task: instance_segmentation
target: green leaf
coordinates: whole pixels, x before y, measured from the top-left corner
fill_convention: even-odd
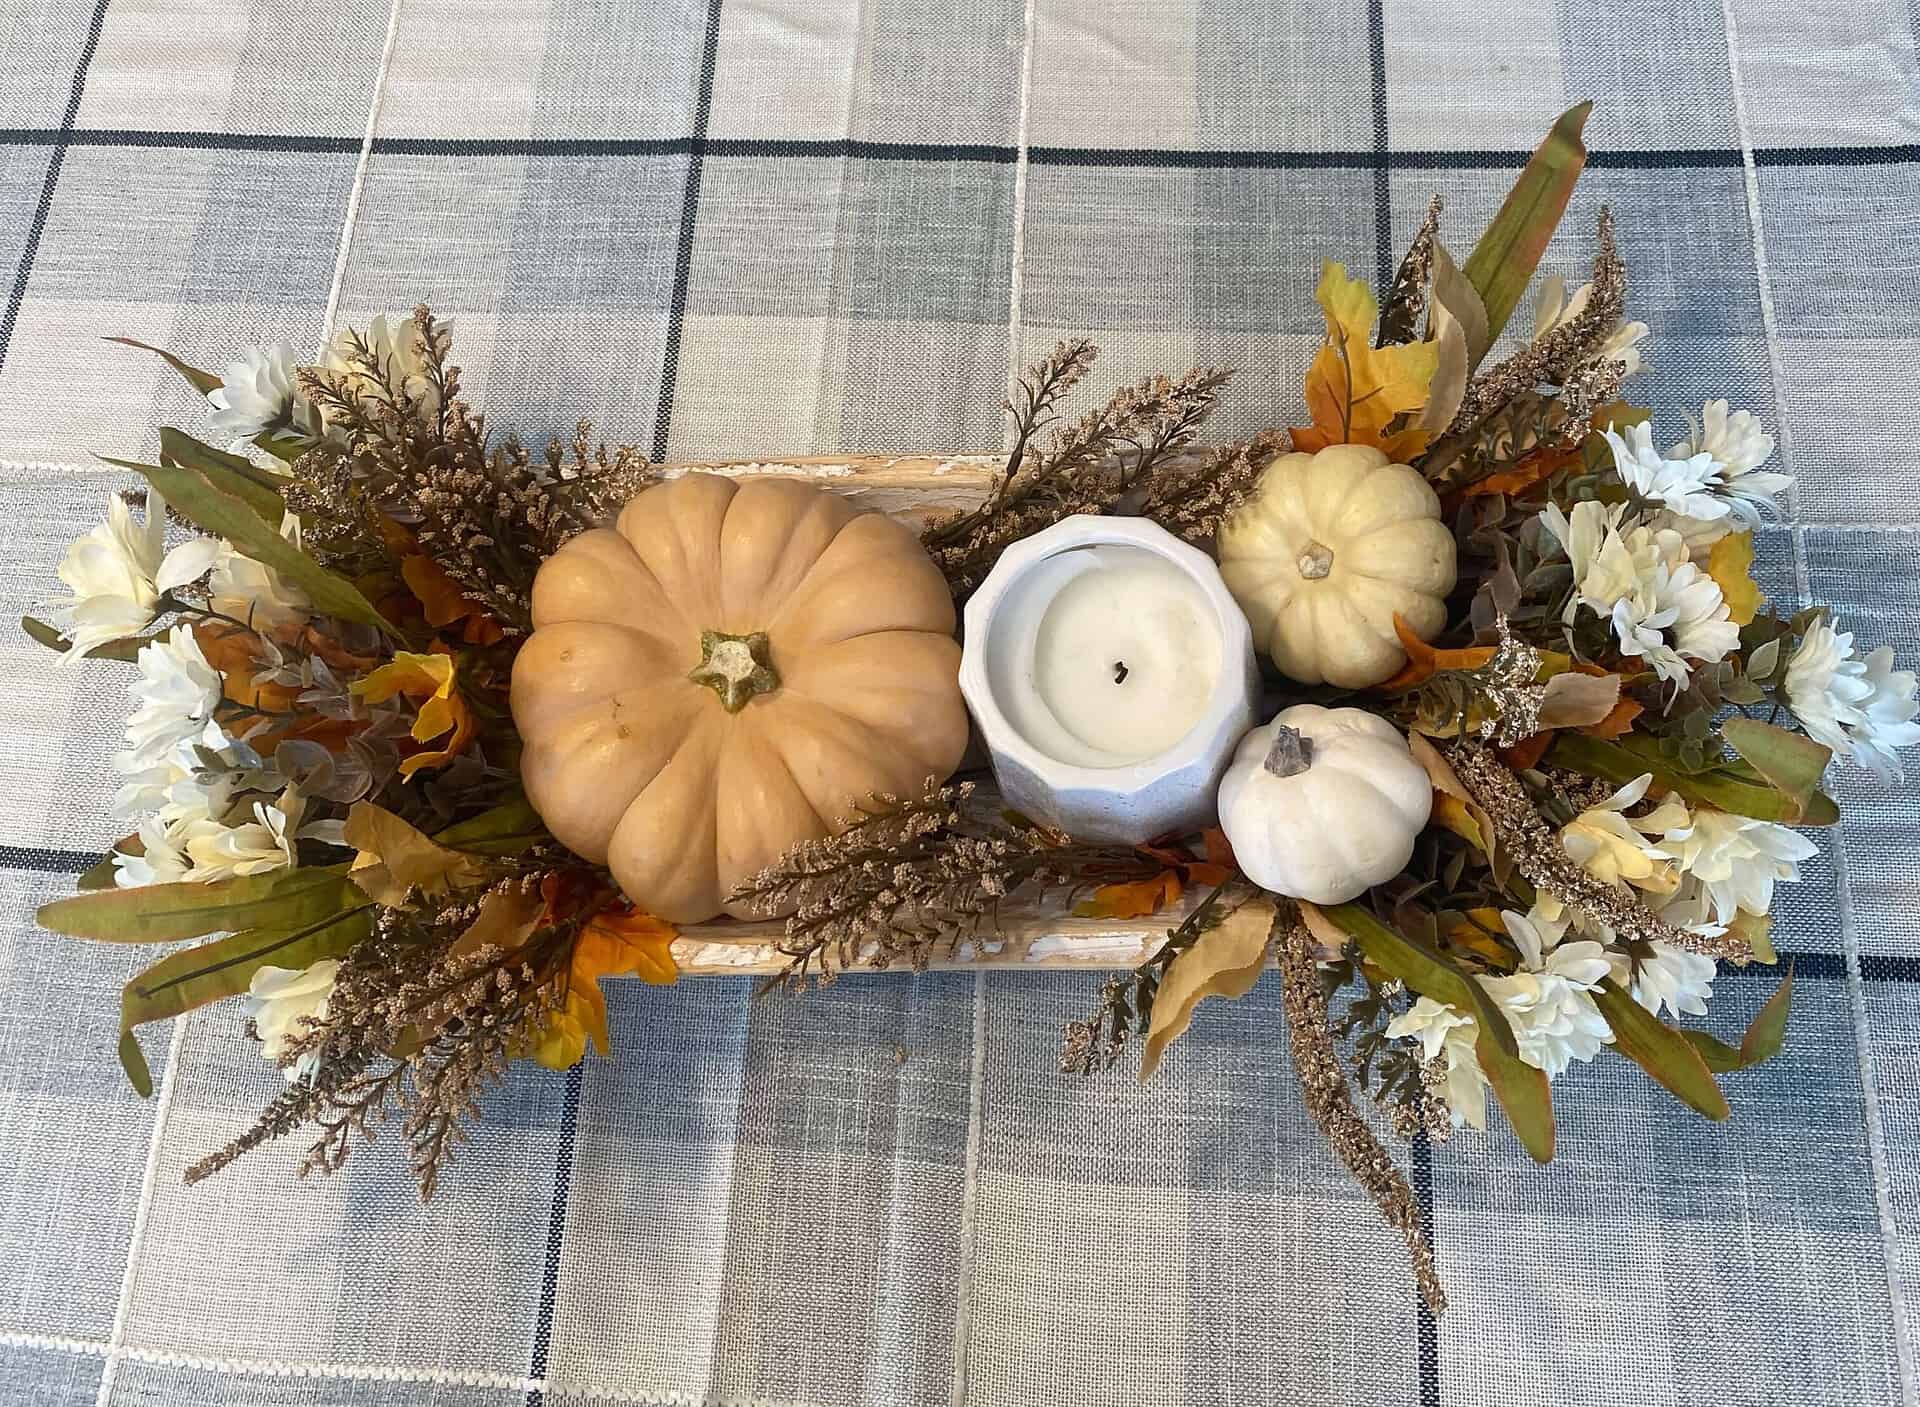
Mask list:
[[[127,837],[114,845],[108,854],[79,874],[76,881],[76,888],[83,893],[101,891],[116,887],[116,868],[113,858],[113,852],[135,853],[124,851],[127,841],[136,837]]]
[[[107,337],[105,341],[154,353],[160,357],[203,395],[224,385],[220,377],[191,365],[163,349],[126,337]]]
[[[1468,258],[1463,270],[1484,301],[1487,316],[1489,341],[1497,339],[1523,295],[1561,219],[1588,157],[1582,131],[1593,106],[1588,100],[1563,113],[1530,159],[1496,216]]]
[[[161,460],[198,471],[217,487],[244,499],[264,520],[277,529],[284,510],[282,491],[288,481],[256,465],[246,458],[221,451],[171,427],[163,427],[160,432]]]
[[[1748,763],[1723,761],[1692,771],[1662,753],[1656,739],[1634,734],[1612,742],[1561,730],[1546,756],[1552,764],[1621,785],[1649,772],[1658,784],[1693,802],[1751,818],[1811,827],[1837,824],[1839,810],[1831,799],[1816,790],[1802,804],[1774,785]]]
[[[329,913],[296,928],[275,927],[247,929],[166,957],[134,978],[123,990],[120,1059],[130,1081],[143,1096],[151,1095],[151,1075],[134,1033],[136,1026],[179,1015],[219,999],[246,992],[256,970],[268,964],[297,969],[342,954],[371,934],[371,906],[363,904]]]
[[[1405,982],[1411,990],[1476,1016],[1480,1033],[1475,1049],[1485,1075],[1522,1144],[1536,1161],[1546,1163],[1554,1156],[1554,1124],[1549,1085],[1544,1072],[1522,1061],[1510,1026],[1501,1010],[1481,985],[1435,949],[1384,924],[1362,905],[1350,903],[1325,909],[1328,918],[1351,936],[1363,954],[1383,970]]]
[[[1777,1054],[1783,1048],[1790,1013],[1793,979],[1792,965],[1790,961],[1782,981],[1749,1025],[1737,1049],[1704,1032],[1686,1029],[1680,1033],[1693,1045],[1711,1071],[1721,1074],[1737,1072],[1761,1063]]]
[[[1731,1111],[1702,1055],[1683,1033],[1661,1023],[1611,978],[1604,978],[1593,999],[1614,1033],[1617,1048],[1645,1070],[1658,1083],[1700,1114],[1715,1121],[1729,1119]]]
[[[43,928],[69,936],[112,942],[170,942],[217,932],[273,925],[293,928],[335,912],[359,893],[346,876],[345,864],[316,868],[286,869],[210,882],[179,882],[79,894],[41,906],[36,917]]]
[[[1803,735],[1746,717],[1728,718],[1720,728],[1725,741],[1771,784],[1791,798],[1804,814],[1811,802],[1831,760],[1831,749]]]
[[[278,518],[270,525],[246,499],[219,487],[198,469],[182,464],[151,466],[109,459],[142,475],[164,496],[168,503],[206,532],[228,539],[242,554],[273,568],[285,580],[300,587],[323,613],[368,624],[396,637],[399,633],[349,581],[323,567],[280,536]]]
[[[435,834],[432,839],[443,847],[472,854],[493,855],[517,854],[552,838],[529,802],[522,795]]]
[[[88,651],[85,658],[133,663],[141,648],[160,636],[127,637],[103,643]],[[72,647],[55,626],[31,617],[21,617],[21,625],[26,634],[37,642],[60,653],[67,653]]]

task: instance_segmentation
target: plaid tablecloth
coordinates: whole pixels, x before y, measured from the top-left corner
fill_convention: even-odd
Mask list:
[[[163,367],[100,340],[128,334],[218,366],[237,345],[280,337],[315,348],[331,325],[426,300],[452,319],[472,390],[506,423],[541,437],[582,413],[664,455],[994,446],[1008,369],[1071,330],[1100,340],[1106,381],[1206,360],[1242,367],[1222,432],[1281,421],[1319,333],[1311,295],[1323,253],[1383,276],[1436,189],[1464,247],[1554,114],[1592,95],[1594,163],[1551,261],[1578,274],[1599,201],[1615,206],[1657,372],[1639,383],[1669,425],[1723,393],[1776,425],[1799,492],[1762,547],[1770,597],[1833,602],[1862,639],[1919,659],[1920,81],[1912,0],[1511,0],[1480,7],[1291,0],[759,0],[251,3],[12,0],[0,14],[0,575],[9,616],[50,594],[53,562],[121,481],[90,456],[150,451],[157,423],[202,423]],[[567,1075],[517,1074],[439,1199],[423,1210],[394,1159],[377,1151],[329,1182],[296,1184],[276,1151],[187,1190],[184,1164],[237,1131],[278,1080],[217,1007],[150,1038],[162,1080],[151,1103],[129,1093],[114,1062],[114,993],[148,955],[49,938],[28,917],[102,850],[119,681],[107,666],[68,669],[7,632],[0,667],[0,1400],[33,1403],[510,1404],[1915,1403],[1920,1281],[1920,782],[1884,790],[1841,774],[1847,818],[1779,907],[1799,980],[1790,1053],[1728,1084],[1736,1121],[1707,1126],[1615,1058],[1576,1068],[1559,1086],[1560,1158],[1537,1171],[1503,1130],[1421,1154],[1415,1171],[1456,1307],[1438,1324],[1416,1311],[1399,1250],[1299,1108],[1274,984],[1202,1014],[1149,1090],[1122,1074],[1081,1086],[1054,1072],[1059,1027],[1088,1004],[1091,980],[1014,974],[852,979],[810,1000],[753,1002],[744,981],[615,991],[615,1057]],[[1728,971],[1714,1017],[1737,1031],[1772,983]]]

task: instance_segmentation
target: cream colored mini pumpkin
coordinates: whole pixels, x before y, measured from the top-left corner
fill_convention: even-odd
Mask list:
[[[533,588],[533,632],[514,662],[510,704],[524,747],[521,770],[528,797],[558,841],[586,859],[607,864],[632,902],[675,923],[702,921],[724,911],[732,889],[802,841],[819,838],[871,793],[909,794],[957,766],[968,736],[950,591],[914,535],[899,523],[803,482],[691,475],[647,490],[626,505],[615,525],[576,536],[539,569]]]
[[[1283,674],[1301,683],[1361,688],[1387,680],[1406,662],[1392,623],[1397,612],[1422,639],[1432,639],[1446,624],[1445,598],[1456,581],[1456,548],[1434,491],[1418,472],[1367,446],[1337,445],[1311,455],[1295,452],[1279,456],[1268,466],[1251,497],[1229,515],[1218,536],[1222,575],[1253,626],[1256,645],[1266,651]]]
[[[1247,733],[1223,777],[1218,796],[1219,820],[1242,870],[1266,890],[1319,904],[1343,903],[1399,873],[1410,860],[1416,838],[1431,816],[1432,783],[1398,730],[1388,721],[1360,709],[1330,709],[1304,703],[1284,710],[1271,722]]]

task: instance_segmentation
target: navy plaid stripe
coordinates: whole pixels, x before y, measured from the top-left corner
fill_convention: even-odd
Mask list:
[[[49,158],[39,202],[31,221],[26,242],[4,312],[0,317],[0,366],[4,366],[58,183],[86,84],[88,71],[99,43],[109,0],[96,0],[91,17],[86,41],[73,75],[62,126],[52,134],[53,149]]]
[[[689,159],[683,192],[677,255],[653,439],[653,459],[666,459],[670,435],[697,222],[706,130],[711,113],[722,0],[711,0],[708,10]]]
[[[373,153],[396,156],[568,157],[699,155],[706,158],[798,158],[1015,163],[1020,155],[1016,146],[978,143],[940,143],[842,138],[719,138],[702,135],[644,138],[553,137],[463,138],[387,135],[374,138]],[[1388,150],[1384,103],[1376,113],[1380,136],[1374,148],[1299,151],[1195,148],[1101,148],[1033,144],[1027,151],[1030,164],[1055,167],[1288,170],[1344,169],[1392,171],[1518,169],[1531,153],[1525,149]],[[201,150],[301,154],[358,154],[360,138],[327,135],[114,129],[0,128],[0,146]],[[1841,167],[1920,163],[1920,144],[1756,147],[1752,155],[1759,166]],[[1593,170],[1633,170],[1737,168],[1744,162],[1739,148],[1593,149],[1587,165]]]

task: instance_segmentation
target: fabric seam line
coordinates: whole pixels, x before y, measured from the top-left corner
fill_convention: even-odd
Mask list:
[[[395,50],[403,0],[391,0],[387,31],[370,101],[365,131],[344,213],[335,266],[323,316],[320,346],[315,356],[322,356],[331,342],[340,299],[342,295],[362,198],[367,178],[391,63]]]

